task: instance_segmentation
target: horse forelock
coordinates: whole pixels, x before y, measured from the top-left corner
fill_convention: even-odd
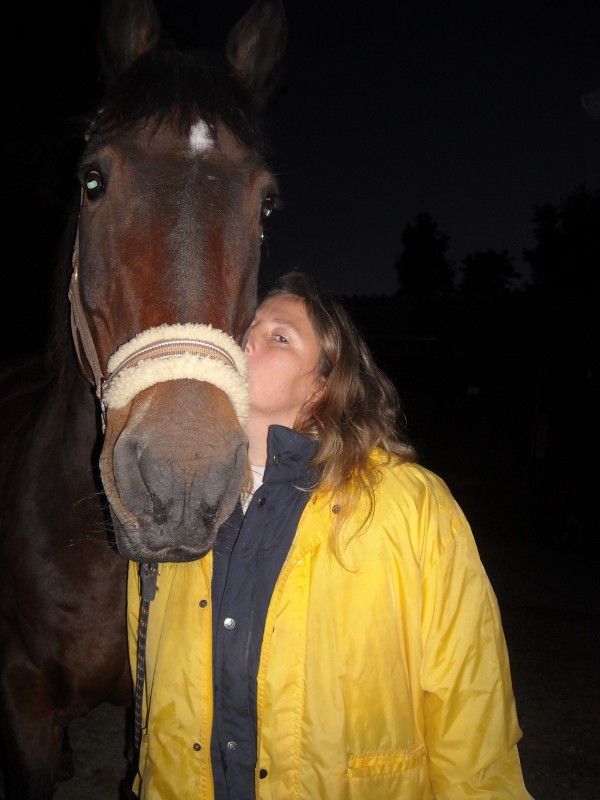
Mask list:
[[[164,123],[175,127],[182,136],[188,136],[200,119],[212,138],[216,141],[219,120],[223,123],[240,142],[264,159],[270,154],[259,105],[251,93],[242,83],[224,56],[204,50],[182,51],[170,46],[162,46],[140,57],[110,88],[100,104],[98,112],[90,122],[87,134],[91,137],[102,137],[150,123],[156,133]]]

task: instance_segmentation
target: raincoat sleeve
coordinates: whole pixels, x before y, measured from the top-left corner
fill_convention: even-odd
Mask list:
[[[516,745],[522,734],[518,724],[511,680],[508,656],[497,601],[480,559],[471,531],[459,507],[450,504],[448,508],[439,508],[430,518],[436,526],[436,546],[429,550],[423,577],[422,631],[423,639],[422,685],[425,692],[425,727],[431,784],[437,800],[464,800],[471,797],[480,800],[526,799],[531,797],[525,788]]]

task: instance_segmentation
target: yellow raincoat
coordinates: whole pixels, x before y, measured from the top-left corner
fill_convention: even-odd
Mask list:
[[[318,496],[311,498],[302,515],[293,544],[275,587],[267,616],[258,677],[256,800],[499,800],[531,798],[524,786],[516,745],[521,736],[514,703],[508,658],[496,599],[483,568],[468,524],[444,482],[417,465],[382,466],[382,479],[376,490],[376,510],[368,526],[343,549],[343,566],[333,555],[328,541],[333,517],[331,506]],[[148,628],[144,732],[136,791],[147,800],[210,800],[213,796],[210,754],[212,715],[212,638],[210,585],[212,554],[194,563],[160,565],[157,595],[151,603]],[[131,564],[129,586],[129,632],[134,676],[139,600],[137,565]],[[354,518],[362,521],[365,510],[358,508]]]

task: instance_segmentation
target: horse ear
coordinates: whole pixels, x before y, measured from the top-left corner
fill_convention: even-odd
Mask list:
[[[110,85],[116,77],[125,71],[136,59],[156,46],[160,37],[161,29],[159,16],[152,0],[103,0],[98,37],[98,48],[103,76],[106,84]]]
[[[247,13],[241,18],[229,34],[226,47],[227,58],[247,87],[257,94],[259,101],[264,102],[276,86],[286,42],[287,32],[286,18],[281,0],[257,0]]]

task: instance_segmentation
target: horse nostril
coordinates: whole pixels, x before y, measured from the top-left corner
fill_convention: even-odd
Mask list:
[[[221,504],[221,500],[220,498],[216,505],[210,505],[203,500],[201,504],[202,516],[202,520],[206,528],[211,528],[214,526]]]
[[[164,524],[167,520],[167,512],[162,502],[158,496],[155,493],[151,492],[149,493],[152,504],[152,512],[154,519],[157,524]]]

